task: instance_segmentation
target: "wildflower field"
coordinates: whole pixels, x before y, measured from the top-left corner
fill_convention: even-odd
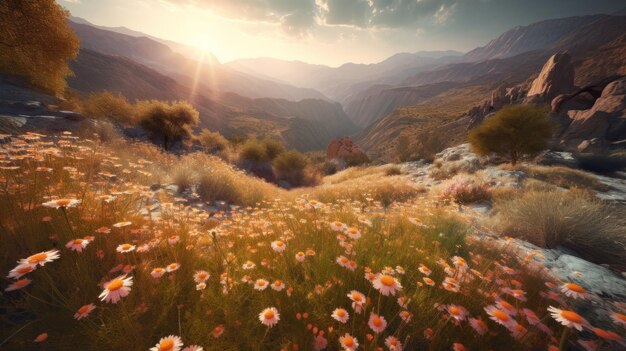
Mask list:
[[[342,198],[323,203],[312,196],[277,190],[254,204],[231,207],[225,211],[208,212],[162,190],[150,187],[178,161],[132,145],[118,147],[65,134],[54,138],[36,134],[3,137],[0,152],[0,269],[3,275],[0,305],[0,350],[380,350],[563,350],[567,349],[610,350],[625,349],[626,306],[615,304],[613,311],[593,319],[576,309],[578,301],[598,298],[580,286],[545,275],[537,253],[503,250],[479,234],[471,219],[457,214],[456,207],[443,204],[418,193],[399,202],[380,201],[368,195],[367,183],[357,198]]]

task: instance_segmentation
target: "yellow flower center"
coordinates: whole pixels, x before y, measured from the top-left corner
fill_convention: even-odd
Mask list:
[[[21,274],[25,274],[30,272],[34,269],[33,268],[32,266],[21,266],[23,267],[18,267],[17,272]]]
[[[585,292],[584,288],[576,284],[572,283],[567,283],[566,286],[568,290],[573,291],[579,293],[583,293]]]
[[[90,306],[89,305],[85,305],[81,307],[78,311],[80,314],[84,314],[88,312]]]
[[[129,244],[123,244],[122,247],[123,250],[129,250],[131,247],[131,245]]]
[[[285,244],[281,241],[277,241],[276,243],[277,244],[275,245],[280,247],[284,245]]]
[[[388,275],[384,275],[380,278],[380,282],[384,285],[388,287],[394,286],[395,283],[394,278]]]
[[[123,282],[121,279],[117,278],[116,278],[107,285],[107,289],[110,291],[114,291],[118,290],[123,286]]]
[[[500,305],[504,308],[508,310],[512,310],[514,309],[512,305],[505,301],[501,300],[500,303]]]
[[[562,311],[561,314],[561,316],[569,321],[576,323],[582,323],[583,321],[582,317],[576,313],[572,311]]]
[[[344,317],[346,313],[344,310],[338,310],[336,313],[338,317]]]
[[[277,279],[274,283],[274,284],[276,287],[280,287],[282,284],[282,282],[278,280]]]
[[[71,200],[67,199],[60,199],[56,201],[56,204],[59,206],[66,206],[71,203]]]
[[[257,282],[259,286],[264,286],[266,284],[265,281],[261,281],[263,280]]]
[[[159,343],[159,351],[168,351],[173,349],[174,347],[174,341],[171,339],[166,339]]]
[[[14,283],[15,287],[16,287],[20,288],[25,286],[30,282],[26,279],[23,279]]]
[[[201,280],[204,280],[206,278],[207,274],[203,272],[198,274],[198,278]]]
[[[82,245],[83,239],[75,239],[74,242],[74,244],[80,245],[81,243]]]
[[[47,253],[40,253],[31,256],[26,260],[30,263],[38,263],[45,260],[48,257]]]
[[[451,314],[455,315],[459,315],[460,313],[459,309],[455,307],[450,307],[450,309],[449,310]]]
[[[344,264],[348,262],[349,260],[345,257],[341,257],[340,259],[341,263],[345,263]]]
[[[355,301],[360,302],[362,300],[361,295],[355,293],[352,295],[352,299]]]
[[[344,336],[343,342],[345,346],[346,347],[350,347],[354,346],[354,341],[352,337],[348,336],[346,336],[345,338]]]
[[[493,312],[493,316],[500,320],[505,322],[508,321],[509,321],[510,317],[504,312],[500,310],[496,310]]]
[[[274,318],[274,312],[271,310],[269,310],[264,313],[264,318],[268,320]]]

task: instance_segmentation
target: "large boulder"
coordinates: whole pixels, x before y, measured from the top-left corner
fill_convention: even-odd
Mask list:
[[[527,94],[527,102],[538,103],[549,102],[558,95],[572,92],[575,88],[574,83],[574,67],[571,61],[570,55],[566,53],[558,53],[550,57],[544,66],[538,76],[533,82]]]
[[[350,137],[341,137],[335,139],[330,142],[327,148],[327,159],[331,160],[334,159],[343,159],[351,157],[358,158],[367,157],[363,151],[354,143]]]
[[[602,94],[594,103],[590,109],[584,110],[569,110],[567,114],[571,122],[564,132],[561,136],[562,143],[571,146],[588,149],[590,145],[596,146],[593,149],[604,149],[609,148],[613,145],[621,144],[626,138],[626,77],[622,77],[611,82],[603,89]]]

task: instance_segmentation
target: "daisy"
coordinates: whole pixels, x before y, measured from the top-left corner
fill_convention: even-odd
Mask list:
[[[44,341],[48,338],[48,334],[46,333],[41,333],[35,338],[33,342],[39,343]]]
[[[390,295],[395,296],[396,292],[402,289],[402,286],[396,278],[389,275],[385,275],[378,273],[372,283],[374,288],[378,290],[382,295],[386,296]]]
[[[168,244],[173,245],[177,243],[180,239],[181,238],[177,235],[172,235],[174,236],[170,236],[168,239],[167,238]]]
[[[269,284],[267,280],[263,279],[257,279],[254,285],[254,289],[257,290],[262,291],[266,289],[267,288]]]
[[[90,304],[84,305],[78,309],[76,313],[74,314],[74,318],[77,320],[81,320],[81,319],[86,317],[97,307],[92,303]]]
[[[429,276],[433,271],[429,270],[431,269],[427,267],[422,264],[420,264],[420,266],[417,270],[421,272],[426,276]]]
[[[622,341],[622,337],[616,333],[611,331],[607,331],[599,328],[593,328],[594,333],[599,337],[606,340],[618,341]]]
[[[371,313],[369,318],[368,325],[375,333],[379,333],[383,331],[386,327],[387,323],[384,317],[380,315],[374,314],[376,313]]]
[[[343,223],[338,221],[333,221],[335,222],[331,222],[330,225],[331,230],[335,231],[342,232],[347,229],[347,225]]]
[[[24,264],[30,264],[43,266],[47,263],[54,261],[60,257],[58,250],[48,250],[50,251],[43,252],[30,256],[26,259],[22,259],[17,263]]]
[[[397,299],[397,301],[398,305],[403,308],[407,308],[408,304],[410,301],[410,299],[405,296],[402,296]]]
[[[215,327],[212,332],[212,336],[215,338],[218,338],[224,333],[225,329],[224,325],[219,325]]]
[[[561,286],[561,292],[567,296],[576,299],[584,299],[587,297],[587,293],[584,288],[577,284],[571,283],[566,283]]]
[[[150,274],[151,274],[152,277],[156,279],[161,278],[164,274],[166,272],[164,268],[158,267],[152,270]]]
[[[182,349],[183,343],[180,337],[173,335],[165,337],[160,339],[160,340],[155,347],[150,348],[150,351],[178,351]]]
[[[388,347],[389,351],[402,351],[402,344],[396,337],[392,336],[388,336],[385,340],[385,345]]]
[[[35,270],[37,265],[33,264],[20,264],[10,271],[8,276],[6,277],[9,278],[18,279],[27,274]]]
[[[469,318],[468,320],[471,327],[481,336],[485,334],[488,330],[486,323],[480,319],[473,318]]]
[[[132,225],[132,222],[128,221],[122,221],[124,222],[120,222],[113,224],[113,227],[120,228],[121,228]]]
[[[201,270],[194,273],[194,281],[197,283],[201,283],[206,281],[210,276],[211,275],[207,272],[203,270]]]
[[[484,308],[484,309],[491,319],[499,324],[503,325],[503,326],[507,327],[511,326],[517,322],[511,318],[509,314],[493,305],[491,305]]]
[[[357,339],[349,334],[347,333],[342,336],[339,339],[341,345],[344,349],[344,351],[354,351],[358,348],[359,344]]]
[[[279,253],[283,252],[286,248],[286,246],[284,242],[279,240],[277,241],[273,241],[271,244],[272,249],[276,252],[280,252]]]
[[[131,245],[131,244],[126,243],[117,246],[116,251],[120,253],[126,253],[134,251],[136,247],[135,245]]]
[[[202,290],[206,289],[206,284],[205,282],[201,282],[196,285],[196,290]]]
[[[316,336],[315,341],[314,349],[317,351],[325,350],[328,345],[328,341],[321,333]]]
[[[259,315],[259,319],[261,323],[271,328],[272,327],[276,324],[277,324],[280,319],[280,315],[276,308],[272,307],[263,310]]]
[[[352,307],[355,311],[356,313],[360,313],[366,301],[366,299],[365,295],[355,290],[352,290],[347,296],[353,301],[352,303]]]
[[[357,228],[351,227],[352,228],[348,228],[343,232],[349,237],[354,240],[356,240],[360,238],[361,237],[361,233]]]
[[[305,260],[306,256],[304,252],[300,251],[301,252],[296,253],[295,257],[296,261],[301,262],[303,262]]]
[[[81,200],[69,198],[67,199],[61,199],[53,200],[46,202],[43,203],[42,206],[50,208],[58,209],[61,208],[71,208],[76,206],[80,204]]]
[[[243,269],[248,270],[254,269],[256,266],[257,265],[253,262],[248,260],[242,266]]]
[[[507,313],[508,314],[512,316],[516,316],[517,315],[517,311],[514,306],[507,302],[507,301],[498,298],[496,301],[496,306]]]
[[[435,284],[435,282],[431,279],[427,277],[424,277],[423,279],[424,283],[430,286],[434,286]]]
[[[349,318],[349,314],[348,313],[345,309],[341,308],[336,308],[331,315],[331,317],[340,322],[345,324]]]
[[[466,349],[464,345],[460,343],[453,343],[453,351],[466,351]]]
[[[82,239],[78,238],[70,241],[66,244],[66,248],[70,249],[77,252],[82,252],[83,249],[89,244],[89,240]]]
[[[455,305],[447,305],[445,307],[451,317],[458,321],[463,321],[467,315],[467,311],[464,307]]]
[[[527,308],[525,308],[522,310],[527,320],[530,325],[535,325],[541,322],[540,321],[540,320],[536,314],[531,310]]]
[[[27,278],[23,278],[23,279],[18,280],[10,285],[4,290],[8,292],[18,290],[23,288],[29,285],[29,284],[33,281]]]
[[[626,327],[626,315],[616,312],[614,312],[611,316],[611,318],[615,324],[622,325],[620,326]]]
[[[511,336],[515,338],[520,338],[525,335],[528,331],[524,326],[516,322],[516,323],[509,327],[509,331],[511,332]]]
[[[414,315],[409,312],[405,310],[404,310],[399,313],[399,314],[402,320],[407,323],[412,319],[413,316]]]
[[[337,264],[344,268],[348,266],[350,260],[347,257],[343,256],[339,256],[336,260]]]
[[[548,310],[551,314],[552,317],[563,325],[569,328],[575,328],[580,331],[582,330],[583,326],[589,326],[589,323],[582,317],[574,311],[566,310],[562,310],[552,306],[549,306]]]
[[[284,289],[285,288],[285,284],[281,281],[279,280],[275,280],[275,281],[272,285],[271,283],[271,288],[276,291],[280,291]]]
[[[180,268],[180,264],[178,263],[172,263],[167,266],[166,267],[166,271],[169,273],[173,272],[179,269]]]
[[[99,295],[100,299],[108,303],[116,303],[123,297],[127,296],[129,293],[133,284],[132,277],[126,277],[126,275],[122,275],[104,284],[104,288],[103,292]]]

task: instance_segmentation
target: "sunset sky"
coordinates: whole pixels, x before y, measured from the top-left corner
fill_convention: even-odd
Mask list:
[[[126,27],[155,36],[205,48],[213,53],[223,63],[239,58],[270,57],[336,66],[346,62],[368,63],[381,61],[394,53],[449,49],[465,51],[484,44],[501,33],[517,25],[524,25],[544,19],[599,13],[611,13],[624,8],[625,3],[614,0],[214,0],[56,0],[75,16],[81,17],[97,25]]]

